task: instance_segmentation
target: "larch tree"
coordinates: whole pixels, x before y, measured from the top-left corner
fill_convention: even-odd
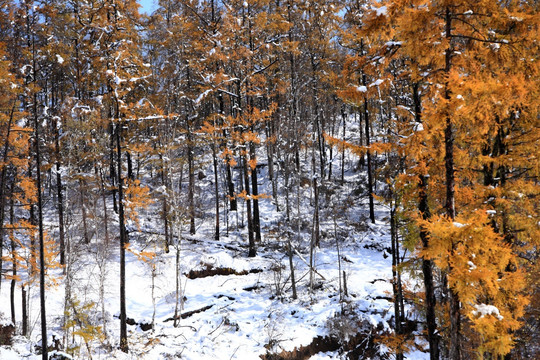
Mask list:
[[[510,97],[500,93],[500,88],[508,86],[512,58],[519,60],[525,71],[521,78],[533,87],[535,68],[528,63],[537,45],[528,45],[526,40],[537,32],[537,24],[534,20],[534,7],[520,3],[504,5],[492,1],[470,4],[451,1],[436,3],[420,1],[407,4],[391,1],[372,5],[367,26],[370,30],[378,30],[382,37],[397,44],[400,54],[426,70],[423,76],[430,85],[423,98],[422,105],[425,115],[422,122],[424,145],[433,158],[427,168],[432,187],[427,189],[434,216],[419,222],[429,237],[429,244],[420,252],[424,258],[433,260],[442,271],[448,285],[449,310],[443,320],[448,318],[447,348],[449,359],[462,359],[470,351],[499,355],[508,353],[512,346],[512,331],[518,329],[525,302],[523,295],[524,280],[522,271],[517,267],[516,252],[511,250],[487,218],[485,200],[475,200],[475,191],[484,179],[480,178],[484,164],[475,165],[470,161],[480,155],[475,148],[485,142],[485,134],[498,132],[501,119],[511,119],[513,114],[522,107],[530,109],[532,99],[519,98],[519,105]],[[486,243],[496,252],[480,249]]]

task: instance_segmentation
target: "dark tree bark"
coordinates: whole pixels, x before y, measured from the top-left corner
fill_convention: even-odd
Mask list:
[[[5,193],[6,183],[7,163],[9,151],[9,139],[14,113],[15,108],[15,104],[13,104],[7,126],[6,130],[6,134],[3,152],[3,164],[0,176],[0,273],[2,272],[3,266],[2,256],[1,256],[4,245],[3,238],[4,240],[4,228],[5,206]],[[0,282],[0,290],[1,288],[1,280]]]
[[[451,220],[455,219],[456,214],[455,205],[455,179],[454,156],[454,132],[450,114],[447,112],[445,122],[444,142],[445,144],[445,169],[446,191],[446,198],[445,209],[448,216]],[[450,321],[450,329],[449,356],[450,360],[461,360],[462,356],[461,347],[461,326],[460,303],[458,294],[451,288],[449,289]],[[452,66],[451,62],[453,50],[452,29],[452,13],[448,6],[445,13],[445,30],[446,36],[449,46],[445,52],[445,73],[449,74]],[[446,101],[450,101],[451,93],[446,82],[444,96]],[[452,251],[456,251],[454,242],[452,245]]]
[[[17,270],[16,247],[16,243],[13,238],[13,229],[11,229],[11,240],[12,266],[12,278],[10,286],[10,299],[11,315],[12,325],[16,326],[15,301],[15,294],[16,284]],[[14,185],[12,181],[11,185],[10,206],[10,223],[12,227],[15,222],[14,209],[14,200],[13,196],[14,190]]]
[[[122,124],[120,121],[116,127],[116,139],[117,161],[118,189],[118,199],[120,238],[120,349],[124,352],[128,352],[127,332],[126,313],[125,282],[126,282],[125,275],[125,246],[127,243],[127,236],[125,226],[123,199],[123,186],[121,152],[121,134]]]
[[[61,171],[61,159],[59,139],[60,139],[58,119],[57,117],[55,123],[55,141],[56,173],[56,180],[57,202],[58,215],[59,235],[60,265],[65,266],[65,240],[64,217],[64,212],[63,193]]]
[[[248,257],[256,257],[256,249],[253,231],[253,222],[251,210],[251,204],[249,180],[247,158],[247,149],[244,149],[244,153],[241,157],[242,161],[244,184],[246,195],[246,207],[248,227],[248,234],[249,250]]]
[[[253,226],[255,234],[255,241],[260,242],[261,240],[260,216],[259,211],[259,203],[257,197],[258,196],[257,171],[256,167],[253,169],[248,169],[251,170],[252,194],[254,198],[253,201]],[[255,145],[251,141],[249,146],[250,150],[250,159],[252,160],[256,159],[255,149]]]
[[[212,146],[211,144],[213,160],[214,180],[215,204],[215,226],[214,239],[219,241],[220,236],[219,203],[219,187],[218,166],[218,162],[215,142],[212,139]]]
[[[403,302],[403,295],[401,281],[400,261],[397,223],[395,215],[395,208],[393,204],[390,213],[391,237],[392,265],[392,272],[393,278],[392,285],[394,296],[395,327],[396,335],[403,335],[404,313],[401,305]],[[396,355],[396,360],[403,360],[404,356],[402,352],[398,352]]]
[[[371,143],[370,138],[370,125],[368,105],[368,101],[367,97],[364,99],[363,116],[364,114],[366,146],[367,150],[366,154],[367,162],[368,189],[369,201],[369,211],[370,219],[373,224],[375,223],[374,204],[374,197],[373,174],[371,153],[370,146]],[[363,85],[367,87],[367,79],[365,73],[362,76]]]
[[[28,333],[28,324],[27,303],[27,294],[24,284],[21,288],[21,299],[22,305],[21,303],[22,309],[22,335],[27,337]]]
[[[195,206],[194,201],[195,183],[195,179],[193,145],[193,141],[190,126],[188,125],[187,149],[188,167],[188,202],[190,221],[190,234],[194,235],[196,231],[195,224]]]
[[[40,134],[39,129],[39,125],[37,113],[37,97],[34,93],[34,102],[33,106],[34,110],[35,157],[36,161],[36,181],[38,205],[38,225],[39,247],[40,271],[40,299],[41,321],[42,353],[42,360],[48,360],[47,339],[46,305],[45,300],[45,271],[46,267],[44,253],[44,239],[43,216],[42,190],[41,169]]]
[[[428,332],[428,340],[430,352],[430,360],[439,360],[439,337],[437,334],[437,329],[435,309],[436,305],[435,286],[433,276],[433,263],[431,259],[422,258],[422,269],[424,280],[426,312],[426,324]],[[428,184],[428,179],[427,175],[421,175],[419,187],[419,203],[418,208],[423,219],[428,219],[431,215],[429,209],[427,192]],[[413,96],[415,116],[415,120],[418,124],[422,122],[421,101],[419,89],[420,84],[418,82],[413,85]],[[420,229],[420,236],[423,248],[427,249],[429,245],[429,238],[427,233],[424,229]]]

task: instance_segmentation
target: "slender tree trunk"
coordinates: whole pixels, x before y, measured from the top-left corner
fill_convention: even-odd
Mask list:
[[[117,194],[117,190],[115,186],[116,181],[117,177],[115,166],[114,156],[115,142],[115,137],[114,124],[111,120],[109,127],[110,141],[109,164],[109,174],[111,185],[112,191],[113,207],[113,211],[118,214]],[[112,88],[108,90],[112,93]]]
[[[370,125],[368,105],[368,101],[367,96],[364,100],[364,112],[365,130],[366,146],[367,150],[366,154],[367,162],[368,187],[369,203],[369,209],[370,219],[373,224],[375,223],[374,204],[374,194],[373,177],[372,160],[370,147],[371,143],[370,138]],[[367,81],[366,76],[367,75],[363,74],[363,85],[367,87]]]
[[[60,265],[65,266],[65,240],[64,217],[63,190],[62,188],[61,165],[61,160],[59,140],[60,136],[58,128],[59,128],[58,121],[56,119],[55,130],[55,145],[56,167],[56,183],[57,197],[58,219],[59,229]]]
[[[218,166],[218,162],[217,158],[216,145],[214,140],[212,140],[212,151],[213,159],[214,181],[215,203],[215,228],[214,239],[219,241],[220,235],[219,202],[219,187]]]
[[[426,321],[427,333],[430,352],[430,360],[439,360],[439,337],[437,334],[437,327],[435,310],[436,306],[435,287],[433,275],[433,261],[424,257],[422,259],[422,268],[425,291]],[[418,208],[423,219],[426,220],[431,216],[429,208],[427,191],[428,187],[428,175],[421,175],[419,187],[419,204]],[[413,85],[413,96],[415,116],[415,120],[418,124],[422,122],[422,117],[421,102],[419,90],[419,84],[418,82]],[[420,233],[423,249],[426,250],[429,246],[429,237],[427,232],[421,228]]]
[[[40,298],[41,320],[42,353],[42,360],[48,360],[47,337],[46,307],[45,298],[45,270],[46,268],[44,252],[44,239],[43,216],[42,190],[41,169],[40,137],[38,117],[37,114],[37,96],[34,92],[34,105],[33,103],[34,113],[35,154],[36,162],[36,180],[38,207],[38,225],[39,247],[40,271]],[[34,62],[34,72],[35,70],[35,60]]]
[[[244,179],[244,184],[246,195],[246,201],[245,199],[246,206],[248,229],[249,252],[248,257],[256,257],[256,252],[255,241],[253,232],[253,221],[251,211],[251,196],[250,191],[248,170],[247,157],[247,149],[244,149],[245,153],[242,156],[243,175]]]
[[[85,185],[83,181],[84,180],[79,180],[79,184],[80,192],[79,192],[82,215],[83,233],[84,242],[85,244],[89,244],[90,243],[90,239],[88,231],[87,216],[86,208],[85,203]]]
[[[15,222],[14,209],[14,200],[13,196],[14,190],[14,185],[12,181],[11,185],[10,206],[10,226],[11,224],[10,236],[12,264],[12,276],[10,288],[10,295],[11,315],[11,319],[14,327],[16,325],[15,302],[15,295],[17,272],[16,244],[14,237],[13,230],[13,226]]]
[[[169,254],[169,246],[171,238],[170,234],[169,223],[169,214],[168,193],[164,193],[162,200],[162,217],[164,225],[164,231],[165,239],[164,244],[165,252]],[[162,186],[166,189],[168,184],[166,177],[166,173],[164,160],[162,155],[160,155],[160,174]]]
[[[293,260],[293,252],[292,245],[290,237],[288,237],[288,254],[289,262],[291,277],[292,297],[293,299],[297,299],[297,294],[296,283],[294,267]]]
[[[259,203],[257,198],[258,194],[257,173],[257,169],[256,167],[253,169],[248,169],[251,170],[252,194],[254,198],[253,201],[253,226],[255,233],[255,241],[261,242],[260,214],[259,213]],[[255,145],[251,141],[249,145],[250,151],[250,158],[252,161],[256,159],[255,149]]]
[[[455,219],[456,214],[455,205],[455,180],[454,157],[454,131],[450,115],[447,111],[445,122],[445,130],[444,134],[445,152],[446,190],[446,199],[445,208],[448,216],[451,220]],[[450,321],[450,331],[449,354],[450,360],[461,360],[461,325],[460,302],[459,297],[455,290],[451,288],[449,289]],[[445,73],[449,75],[451,68],[451,60],[453,51],[452,28],[452,14],[448,6],[445,15],[445,33],[450,47],[445,52]],[[447,83],[446,82],[444,96],[446,101],[450,101],[451,93]],[[455,243],[452,243],[452,252],[455,252]]]
[[[22,311],[22,335],[27,337],[28,333],[28,323],[27,302],[27,293],[26,289],[24,285],[22,285],[21,290],[21,295],[22,305],[21,303]]]
[[[104,216],[103,220],[104,224],[105,245],[108,249],[109,242],[108,217],[108,212],[106,200],[105,185],[105,178],[103,173],[101,169],[100,170],[100,184],[102,201],[102,205]]]
[[[3,164],[0,176],[0,274],[3,268],[2,251],[4,244],[3,242],[4,236],[5,199],[6,177],[8,159],[9,149],[9,140],[14,113],[15,108],[15,104],[13,104],[7,126],[6,130],[6,134],[3,152]],[[0,290],[1,288],[1,280],[0,282]]]
[[[398,239],[394,205],[393,203],[390,212],[391,236],[392,262],[392,272],[393,278],[392,285],[394,296],[395,326],[395,331],[397,335],[403,335],[403,330],[402,328],[404,320],[404,316],[401,305],[403,297],[402,291],[399,265],[400,261],[399,256],[399,244]],[[396,355],[396,360],[403,360],[404,356],[402,352],[398,352]]]
[[[320,210],[319,201],[319,188],[318,184],[317,177],[313,178],[314,200],[314,208],[315,206],[314,213],[314,243],[316,247],[320,247],[320,227],[319,214]]]
[[[266,144],[267,155],[268,167],[268,174],[269,178],[272,188],[272,196],[278,212],[280,211],[278,195],[277,188],[277,177],[275,173],[274,164],[274,144],[272,126],[273,121],[266,126],[266,135],[267,139]]]
[[[194,201],[195,183],[195,179],[193,146],[192,142],[193,142],[190,126],[188,124],[188,144],[187,148],[188,156],[188,177],[189,181],[188,188],[188,202],[190,221],[190,234],[194,235],[196,231],[195,224],[195,206]]]
[[[122,124],[120,121],[116,127],[116,138],[117,160],[118,190],[119,228],[120,226],[120,349],[127,354],[128,350],[126,312],[125,283],[126,283],[125,274],[125,247],[127,243],[127,236],[125,226],[123,198],[123,183],[122,172],[121,149],[121,134]]]
[[[341,184],[344,184],[344,176],[345,156],[345,147],[343,146],[341,150]],[[345,141],[346,139],[346,114],[344,109],[342,108],[341,112],[343,124],[342,130],[343,134],[343,136],[342,140]]]

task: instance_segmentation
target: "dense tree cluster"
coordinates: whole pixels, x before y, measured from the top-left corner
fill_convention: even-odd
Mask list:
[[[124,260],[130,234],[144,229],[144,209],[158,209],[161,243],[167,253],[183,229],[194,235],[205,214],[200,210],[204,198],[213,198],[216,241],[229,227],[230,212],[246,214],[248,256],[255,256],[262,237],[260,199],[269,197],[284,215],[291,232],[300,227],[294,190],[309,185],[314,190],[312,248],[319,245],[319,199],[327,181],[344,182],[344,154],[349,151],[358,157],[358,167],[367,173],[362,190],[368,200],[370,222],[375,222],[375,202],[390,204],[391,213],[396,330],[391,343],[399,359],[406,348],[401,272],[421,273],[423,288],[416,305],[425,317],[431,359],[448,358],[454,360],[483,356],[496,359],[507,354],[527,354],[526,343],[538,340],[540,208],[540,126],[539,5],[537,1],[462,1],[390,0],[386,1],[288,0],[160,0],[152,15],[141,14],[136,0],[0,0],[0,239],[2,280],[11,280],[12,320],[15,324],[14,292],[22,290],[22,335],[27,334],[26,288],[39,280],[42,296],[42,332],[46,340],[45,303],[48,269],[62,267],[69,285],[72,249],[95,242],[106,248],[119,243],[121,268],[120,297],[125,296]],[[212,172],[212,194],[202,194],[196,189],[209,159]],[[121,349],[128,352],[125,299],[121,299]],[[265,166],[272,193],[260,193],[258,168]],[[66,302],[73,312],[82,307],[66,289]],[[405,247],[413,253],[413,260],[405,263],[399,251]],[[43,215],[57,226],[45,230]],[[356,142],[349,141],[353,122]]]

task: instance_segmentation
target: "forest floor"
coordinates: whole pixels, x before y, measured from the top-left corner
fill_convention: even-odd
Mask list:
[[[47,290],[48,343],[59,338],[62,353],[70,351],[75,359],[314,359],[390,359],[394,357],[379,339],[393,329],[389,212],[384,205],[376,205],[376,224],[370,224],[367,214],[367,198],[356,195],[360,174],[348,173],[344,184],[336,185],[336,196],[323,201],[321,209],[321,242],[314,255],[314,273],[308,266],[313,213],[311,189],[307,187],[291,199],[301,200],[291,212],[300,222],[293,220],[287,225],[285,211],[278,212],[270,198],[260,200],[263,239],[257,246],[257,257],[247,258],[246,229],[242,226],[242,215],[229,213],[229,233],[223,231],[219,241],[213,240],[213,220],[210,205],[194,236],[183,234],[178,244],[179,262],[180,317],[175,328],[173,319],[176,305],[176,247],[171,245],[169,254],[156,241],[161,238],[159,225],[152,210],[142,215],[141,231],[133,231],[126,259],[126,295],[129,354],[119,351],[119,245],[106,247],[95,237],[89,245],[72,246],[71,293],[74,301],[67,311],[72,321],[69,325],[69,337],[65,337],[65,279],[60,269],[49,270],[49,279],[57,279],[57,285],[50,285]],[[35,346],[40,343],[39,285],[29,286],[30,337],[15,336],[12,346],[0,346],[0,360],[40,359]],[[10,313],[9,283],[4,281],[0,290],[0,313],[5,323]],[[298,298],[292,299],[287,240],[292,238],[295,251],[293,258]],[[417,350],[406,355],[410,359],[428,359],[427,353]],[[16,315],[20,319],[21,291],[18,286],[16,293]],[[199,188],[200,195],[210,191],[212,184],[208,181]],[[415,318],[410,307],[406,307],[409,317]],[[269,184],[262,184],[262,191],[269,191]],[[418,335],[419,348],[424,344]],[[54,223],[54,213],[48,223]]]

